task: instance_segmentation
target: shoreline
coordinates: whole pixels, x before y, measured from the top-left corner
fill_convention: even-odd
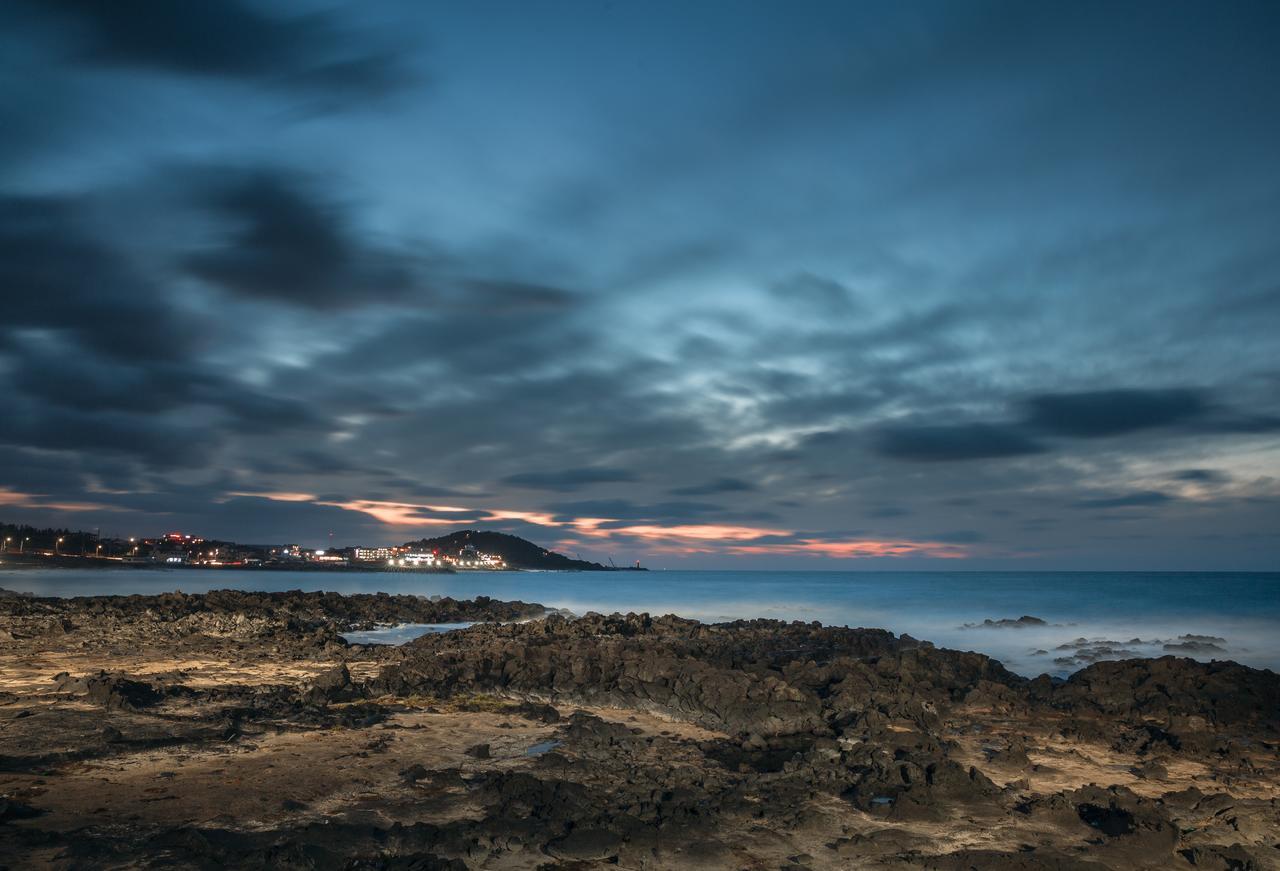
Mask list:
[[[1064,677],[1093,662],[1180,654],[1204,661],[1231,660],[1280,672],[1280,620],[1271,579],[1242,578],[1183,582],[1155,576],[1091,575],[1070,582],[1032,576],[1012,578],[946,574],[870,577],[855,572],[796,574],[714,572],[601,575],[578,571],[457,573],[303,572],[258,571],[241,575],[190,567],[185,573],[41,569],[0,571],[0,586],[47,595],[156,594],[179,589],[190,593],[229,587],[260,591],[296,589],[351,593],[437,594],[465,599],[483,590],[497,598],[540,601],[574,612],[675,614],[714,623],[744,619],[819,620],[830,626],[878,626],[932,640],[940,646],[984,653],[1028,678],[1044,673]],[[1116,588],[1128,591],[1103,612],[1090,605],[1102,592]],[[1235,603],[1252,603],[1218,610],[1224,595]],[[1044,620],[1020,624],[1016,617],[1029,614]],[[1208,589],[1219,593],[1207,602]],[[1162,591],[1182,590],[1171,597]]]
[[[299,851],[324,867],[393,860],[449,869],[578,867],[677,868],[803,867],[1057,869],[1221,867],[1240,858],[1265,869],[1279,855],[1269,834],[1280,830],[1280,678],[1270,671],[1170,657],[1094,664],[1061,681],[1020,678],[990,659],[879,630],[750,619],[712,626],[673,616],[585,615],[572,621],[529,603],[391,595],[224,591],[146,596],[0,597],[0,864],[59,865],[59,861],[263,865]],[[474,625],[395,646],[345,643],[341,631],[406,621]]]
[[[648,572],[648,568],[631,566],[603,567],[589,569],[573,568],[529,568],[518,566],[476,568],[444,566],[391,566],[376,562],[345,564],[302,562],[294,563],[271,563],[255,565],[211,564],[169,564],[146,561],[133,562],[111,557],[68,555],[59,556],[45,555],[23,557],[16,554],[0,554],[0,571],[80,569],[105,570],[131,569],[148,571],[165,570],[187,571],[202,570],[233,572],[305,572],[338,573],[447,574],[525,572],[582,572],[587,571],[616,572]]]

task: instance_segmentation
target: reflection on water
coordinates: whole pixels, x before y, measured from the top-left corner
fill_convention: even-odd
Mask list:
[[[882,628],[952,647],[987,653],[1021,674],[1068,674],[1094,658],[1174,654],[1202,659],[1225,658],[1280,671],[1280,573],[791,572],[661,571],[638,573],[471,572],[457,575],[346,572],[334,573],[122,569],[118,570],[0,570],[0,587],[51,596],[114,593],[198,592],[227,587],[258,590],[321,589],[346,593],[375,591],[470,598],[478,595],[535,602],[572,611],[674,613],[708,622],[759,617]],[[983,620],[1015,620],[1025,614],[1043,620],[1044,624],[982,627]]]

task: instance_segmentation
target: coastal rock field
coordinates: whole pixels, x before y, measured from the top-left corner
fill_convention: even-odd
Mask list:
[[[1280,869],[1280,675],[1227,662],[1202,663],[1174,656],[1094,663],[1063,680],[1021,678],[985,655],[944,649],[887,631],[765,621],[705,624],[672,616],[590,614],[573,620],[528,603],[389,596],[217,591],[205,594],[56,599],[0,593],[0,868],[586,869],[599,867],[691,869]],[[398,646],[348,644],[342,633],[407,622],[475,624]]]

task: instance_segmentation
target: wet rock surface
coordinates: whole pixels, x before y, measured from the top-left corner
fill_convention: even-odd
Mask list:
[[[541,605],[518,602],[502,602],[483,597],[461,602],[450,598],[379,594],[344,595],[322,592],[254,592],[219,590],[201,594],[172,593],[150,596],[103,596],[67,598],[19,596],[0,597],[0,613],[9,640],[20,641],[71,635],[70,643],[83,647],[118,646],[124,643],[164,643],[233,637],[244,642],[267,639],[293,648],[342,643],[338,636],[343,631],[368,630],[395,623],[453,623],[471,621],[532,619],[546,613]]]
[[[974,869],[1280,868],[1280,676],[1227,662],[1200,663],[1174,656],[1092,664],[1065,680],[1020,678],[989,658],[879,631],[759,620],[710,625],[668,616],[550,616],[528,604],[303,593],[251,594],[222,591],[205,596],[0,598],[0,867],[493,868],[899,868]],[[399,648],[345,644],[341,630],[398,622],[479,622],[468,629],[425,636]]]

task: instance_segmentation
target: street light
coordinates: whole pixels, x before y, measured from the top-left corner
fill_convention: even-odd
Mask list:
[[[5,537],[4,542],[4,548],[6,551],[9,549],[9,545],[12,539],[11,537]]]
[[[56,540],[55,547],[55,555],[60,555],[60,545],[64,540],[61,536]]]

